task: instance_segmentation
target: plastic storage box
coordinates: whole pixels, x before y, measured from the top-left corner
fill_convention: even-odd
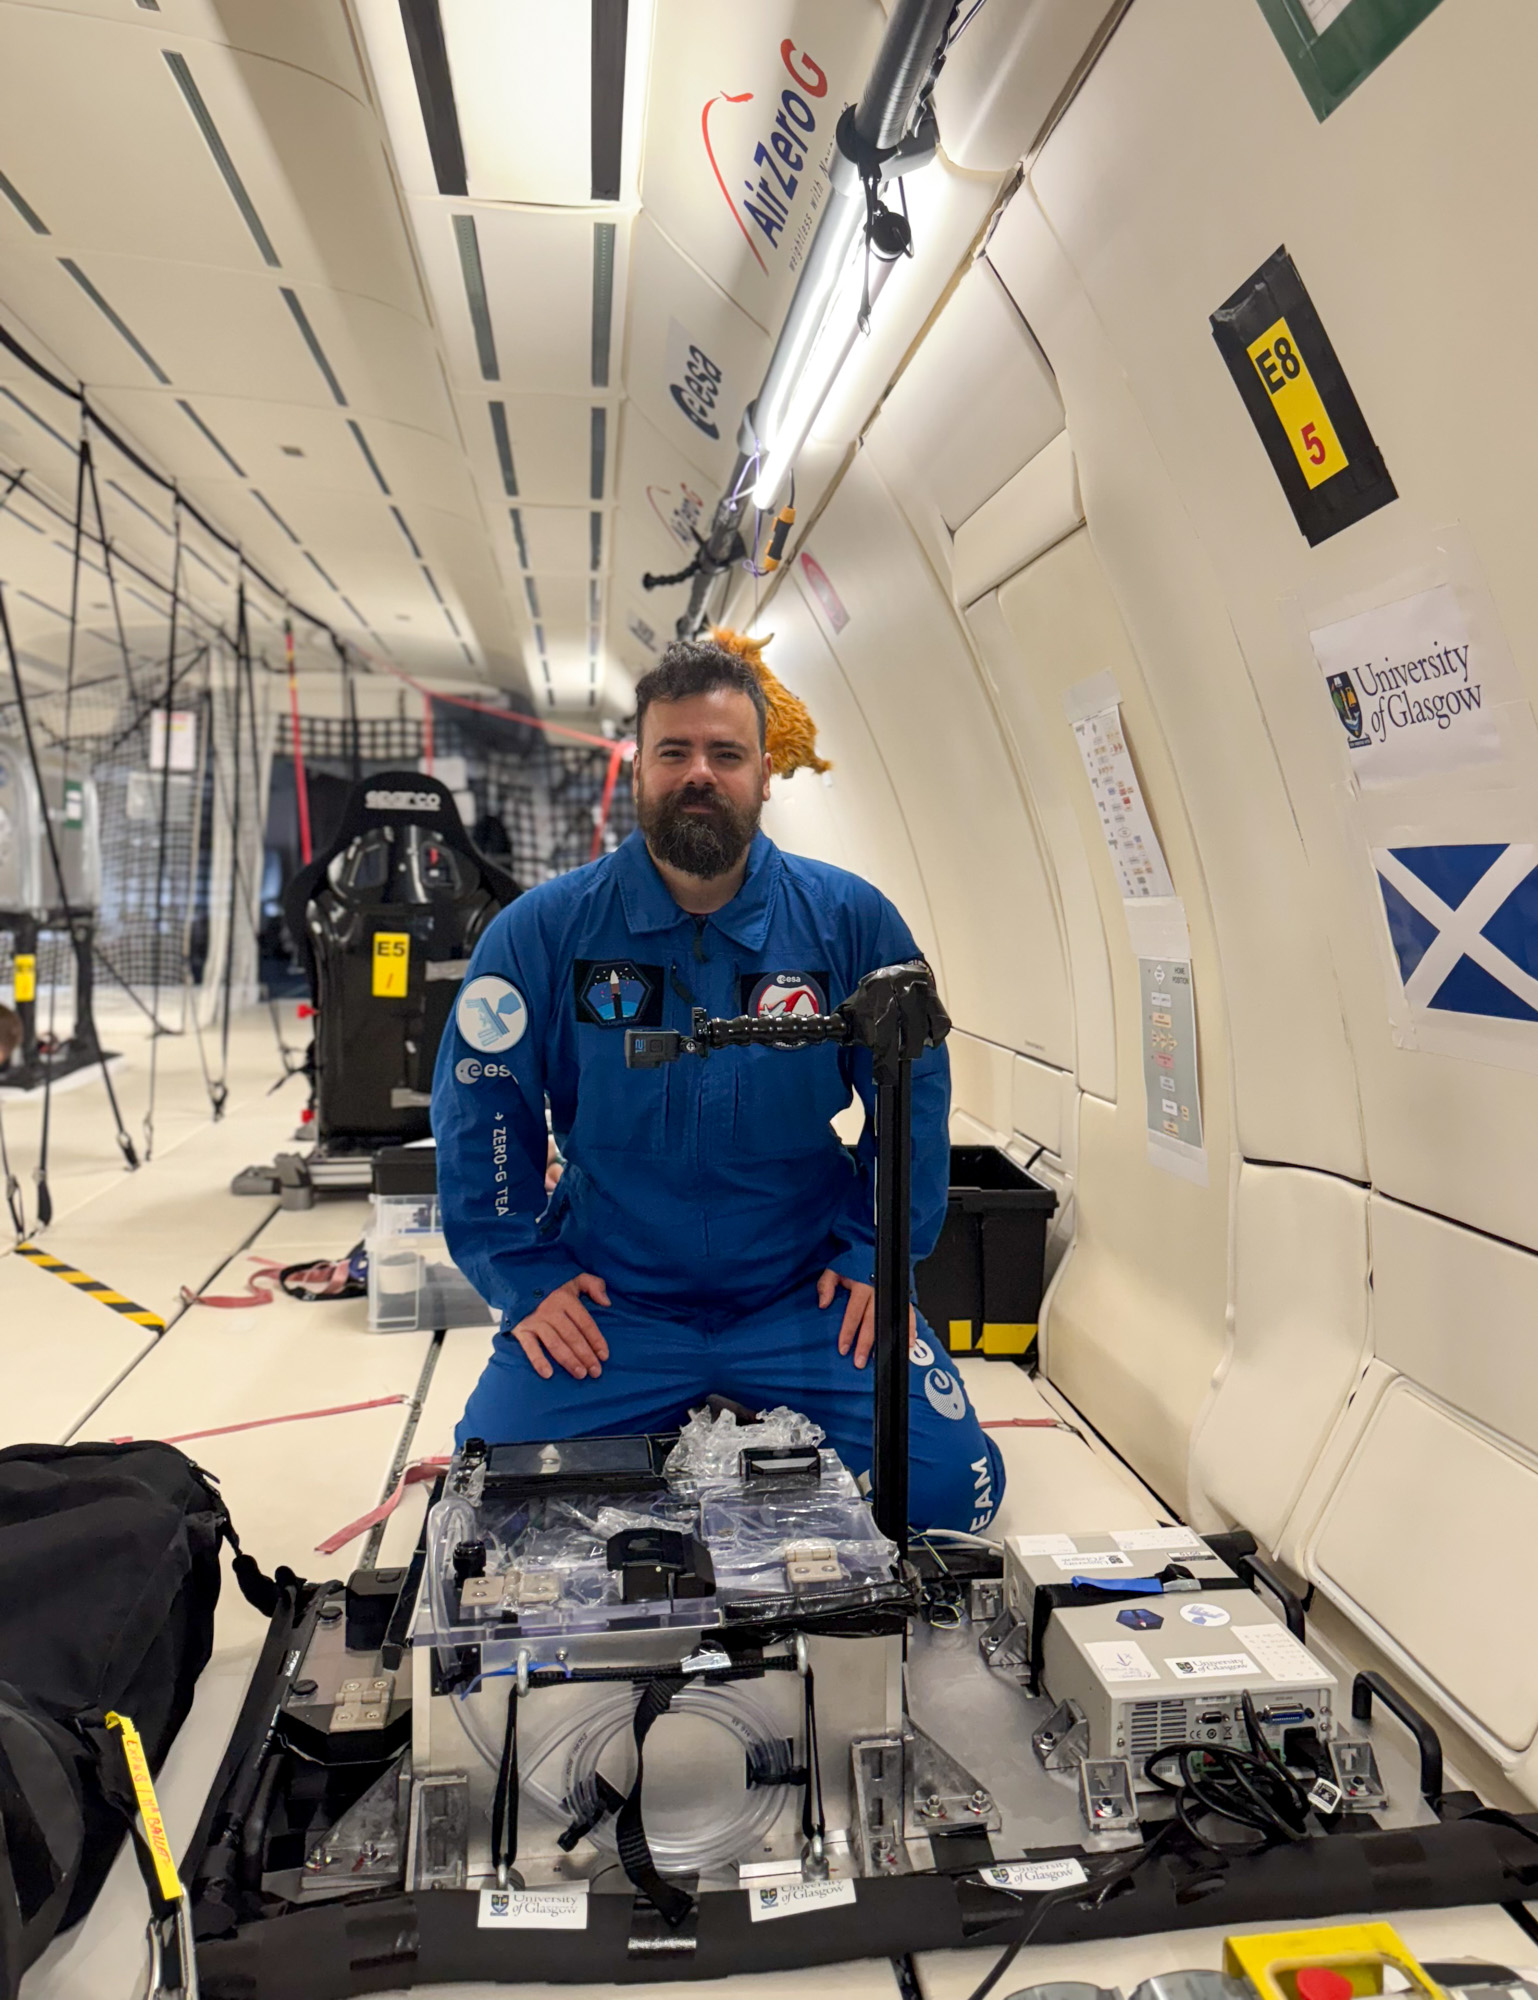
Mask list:
[[[916,1291],[920,1310],[952,1354],[979,1354],[992,1359],[1026,1361],[1034,1347],[1043,1286],[1046,1234],[1058,1197],[997,1149],[984,1146],[952,1146],[947,1218],[933,1254],[916,1268]]]
[[[368,1320],[370,1331],[387,1332],[492,1325],[495,1315],[453,1263],[443,1235],[436,1192],[436,1154],[434,1148],[388,1148],[376,1156],[374,1178],[374,1215],[368,1239]]]

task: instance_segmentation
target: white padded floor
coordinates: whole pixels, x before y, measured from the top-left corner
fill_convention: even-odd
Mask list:
[[[304,1086],[295,1081],[267,1094],[282,1072],[269,1018],[257,1012],[237,1022],[231,1041],[227,1114],[212,1124],[193,1038],[161,1041],[153,1158],[135,1174],[124,1173],[99,1081],[63,1093],[54,1101],[51,1176],[56,1214],[44,1247],[169,1320],[159,1339],[18,1257],[0,1254],[0,1444],[87,1437],[168,1436],[356,1403],[374,1407],[189,1441],[184,1449],[220,1478],[243,1542],[267,1569],[283,1562],[308,1575],[345,1574],[361,1554],[362,1538],[329,1560],[314,1545],[382,1499],[433,1344],[430,1335],[369,1336],[362,1301],[303,1306],[280,1295],[271,1305],[232,1310],[182,1306],[180,1287],[239,1293],[259,1260],[343,1254],[365,1229],[367,1202],[336,1199],[299,1214],[227,1193],[230,1174],[291,1142]],[[1166,1517],[1156,1499],[1090,1437],[1063,1428],[997,1428],[1010,1483],[998,1526],[1008,1533],[1151,1525]],[[228,1580],[219,1607],[214,1655],[158,1786],[174,1843],[189,1837],[261,1641],[261,1624]],[[134,2000],[143,1991],[143,1895],[135,1867],[125,1853],[87,1921],[52,1947],[22,1983],[23,2000]],[[1127,1989],[1156,1970],[1219,1963],[1221,1932],[1203,1930],[1096,1945],[1040,1948],[1022,1953],[1000,1993],[1044,1979],[1083,1979]],[[410,1445],[413,1458],[443,1453],[486,1353],[490,1335],[465,1329],[442,1337]],[[1411,1947],[1431,1957],[1485,1956],[1520,1965],[1538,1951],[1500,1910],[1411,1914],[1399,1920]],[[888,1962],[691,1985],[687,1990],[773,2000],[815,1992],[849,2000],[892,2000],[899,1990]],[[984,1421],[1061,1417],[1064,1408],[1013,1367],[976,1361],[963,1371]],[[108,1045],[125,1051],[113,1079],[137,1145],[147,1100],[147,1047],[133,1019],[113,1019]],[[988,1968],[984,1953],[928,1954],[917,1967],[927,2000],[962,2000]],[[14,1162],[30,1193],[41,1107],[6,1095],[2,1109]],[[380,1560],[403,1559],[415,1540],[426,1498],[413,1487],[387,1528]],[[470,2000],[547,1988],[462,1986],[413,1990]],[[625,1988],[639,2000],[683,1990],[661,1985]],[[575,1997],[598,1988],[548,1988]]]

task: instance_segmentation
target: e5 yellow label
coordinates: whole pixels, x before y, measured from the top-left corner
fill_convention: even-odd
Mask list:
[[[372,997],[403,998],[407,996],[409,976],[410,933],[379,933],[374,935],[372,962]]]
[[[1346,468],[1348,463],[1317,388],[1285,318],[1279,318],[1246,349],[1291,446],[1307,484],[1312,489]]]
[[[14,995],[16,1003],[21,1004],[33,1002],[36,996],[36,955],[17,953],[14,959]]]

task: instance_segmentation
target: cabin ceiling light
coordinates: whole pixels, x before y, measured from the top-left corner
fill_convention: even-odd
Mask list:
[[[828,200],[766,378],[750,417],[759,464],[751,499],[760,511],[770,511],[832,387],[861,334],[869,333],[871,311],[897,258],[913,252],[904,199],[901,214],[883,202],[881,188],[928,163],[938,144],[932,111],[912,138],[883,152],[865,145],[857,133],[852,106],[840,118]]]

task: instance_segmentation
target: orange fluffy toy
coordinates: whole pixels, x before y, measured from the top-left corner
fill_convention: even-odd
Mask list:
[[[763,660],[763,649],[773,635],[757,640],[729,628],[712,628],[712,637],[724,649],[749,664],[761,683],[767,702],[766,748],[770,756],[774,774],[786,778],[803,767],[822,774],[833,767],[816,753],[816,727],[804,703],[780,682]]]

